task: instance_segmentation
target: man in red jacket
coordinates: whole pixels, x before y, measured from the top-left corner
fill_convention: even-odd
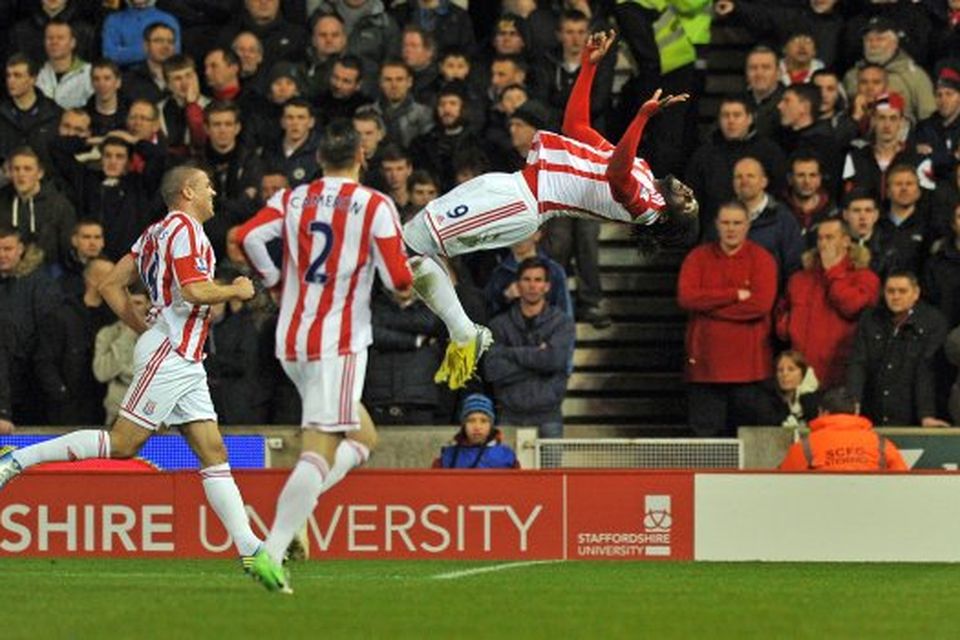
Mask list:
[[[780,470],[799,471],[807,470],[824,471],[906,471],[908,468],[896,446],[888,440],[874,431],[870,419],[859,415],[858,401],[843,387],[837,387],[824,393],[820,403],[820,413],[818,418],[810,422],[811,433],[792,445],[780,466]]]
[[[688,254],[681,267],[678,285],[678,305],[690,313],[686,338],[686,375],[689,405],[688,420],[691,428],[701,437],[731,436],[738,425],[752,423],[757,383],[772,376],[772,352],[770,342],[771,316],[777,289],[777,262],[765,249],[747,238],[750,222],[748,213],[743,204],[733,201],[720,206],[716,220],[718,241],[700,245]]]
[[[786,293],[777,310],[777,332],[781,340],[789,341],[792,348],[804,353],[824,389],[843,383],[847,361],[851,352],[859,316],[863,310],[876,304],[880,288],[880,278],[869,269],[870,254],[868,249],[853,242],[851,228],[840,217],[822,221],[817,227],[817,247],[803,255],[804,269],[793,274],[789,279]]]

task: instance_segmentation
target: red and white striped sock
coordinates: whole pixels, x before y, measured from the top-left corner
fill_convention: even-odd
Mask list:
[[[242,498],[234,480],[228,462],[204,468],[199,472],[203,480],[203,487],[209,503],[232,538],[239,555],[244,556],[252,555],[259,546],[261,542],[252,531]]]
[[[265,543],[265,547],[268,553],[275,562],[281,563],[288,547],[293,538],[302,528],[313,511],[323,487],[325,478],[330,472],[329,464],[323,456],[313,452],[304,452],[289,477],[279,497],[275,519],[270,533]]]
[[[368,447],[349,438],[344,438],[336,450],[334,465],[324,480],[321,493],[325,492],[342,480],[349,471],[366,462],[370,454]]]
[[[24,469],[34,465],[46,462],[59,462],[110,457],[110,440],[108,432],[100,430],[78,430],[50,440],[16,450],[13,454],[14,460]]]

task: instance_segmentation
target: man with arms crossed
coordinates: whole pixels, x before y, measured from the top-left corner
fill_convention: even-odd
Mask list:
[[[186,166],[172,169],[162,179],[161,194],[170,211],[164,219],[148,227],[98,289],[115,313],[140,335],[135,348],[135,374],[111,431],[80,430],[31,446],[8,452],[0,458],[0,488],[27,468],[39,463],[100,458],[124,459],[133,457],[162,423],[178,427],[201,462],[200,473],[207,499],[234,541],[245,571],[260,547],[260,540],[252,532],[240,493],[232,477],[201,359],[209,327],[210,305],[234,299],[248,300],[255,294],[251,280],[240,276],[227,286],[213,282],[214,254],[201,225],[212,217],[214,191],[206,172]],[[126,290],[139,278],[145,283],[152,303],[151,324],[137,312]]]
[[[363,155],[360,138],[349,120],[333,120],[320,141],[318,155],[324,178],[275,193],[261,211],[239,229],[238,240],[267,287],[280,286],[280,314],[276,334],[276,354],[288,376],[297,387],[303,402],[301,456],[280,494],[273,525],[264,545],[267,554],[258,555],[251,567],[254,575],[268,590],[293,593],[281,562],[288,546],[310,517],[320,495],[342,479],[348,471],[366,461],[377,440],[373,423],[360,405],[369,346],[372,342],[370,295],[375,273],[401,299],[411,298],[413,277],[404,251],[398,212],[389,196],[358,184]],[[284,254],[282,272],[269,257],[267,243],[282,237]]]

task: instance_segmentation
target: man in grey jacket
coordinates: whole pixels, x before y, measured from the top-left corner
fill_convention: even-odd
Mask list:
[[[522,260],[517,271],[519,297],[508,310],[494,317],[489,324],[495,341],[485,359],[485,379],[493,384],[495,397],[501,406],[501,423],[512,425],[538,425],[540,437],[558,438],[563,436],[561,405],[565,395],[568,377],[568,365],[575,342],[575,325],[572,319],[561,310],[548,304],[546,297],[551,285],[548,266],[538,256]]]

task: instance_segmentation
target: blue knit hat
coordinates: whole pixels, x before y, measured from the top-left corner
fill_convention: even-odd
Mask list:
[[[468,416],[473,413],[480,412],[485,414],[490,417],[491,421],[495,422],[495,413],[493,401],[486,395],[479,393],[474,393],[467,396],[463,401],[460,414],[460,422],[465,423]]]

